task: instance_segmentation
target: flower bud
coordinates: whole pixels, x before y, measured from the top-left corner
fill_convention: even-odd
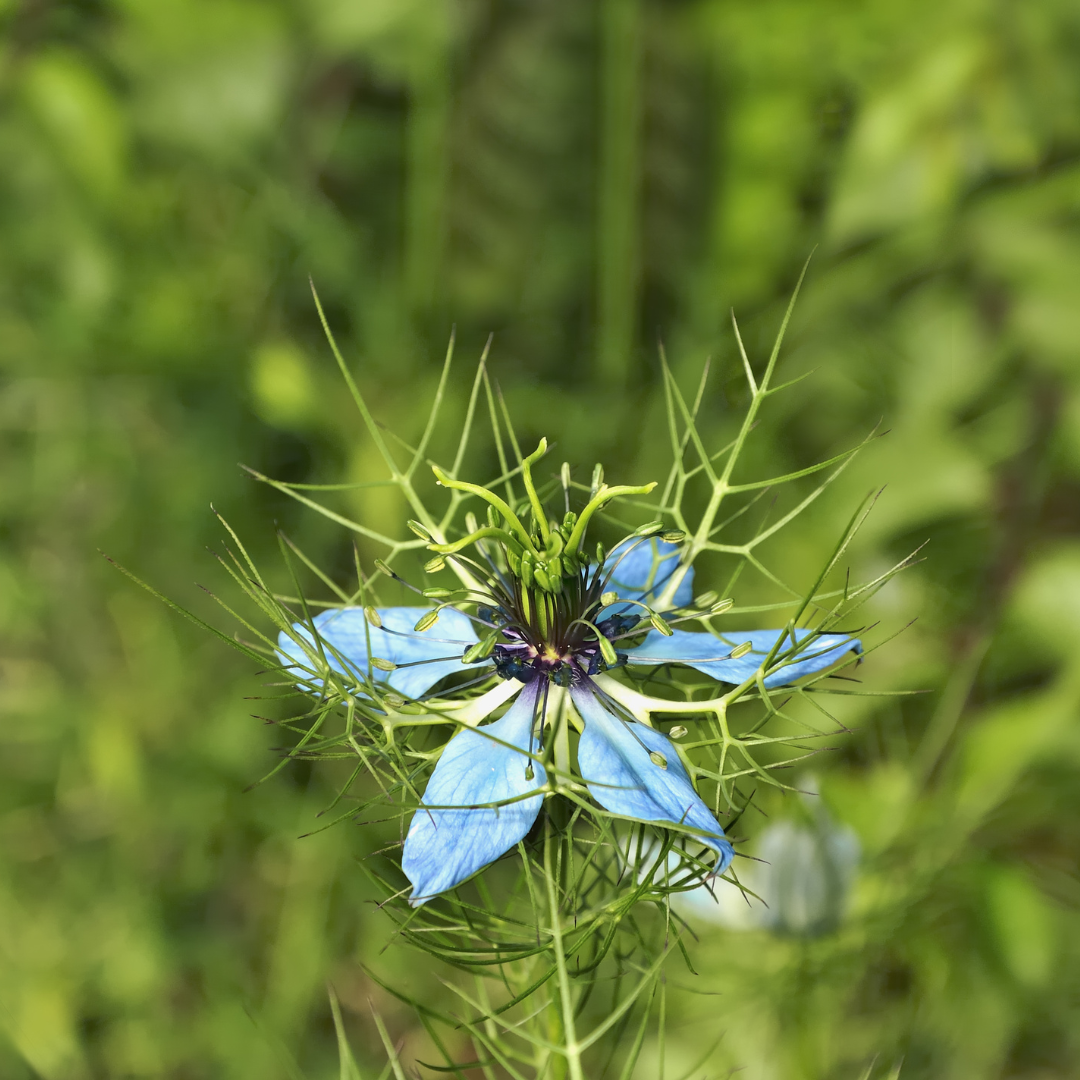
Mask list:
[[[383,560],[375,559],[374,564],[376,570],[390,577],[396,577],[396,575]]]
[[[365,618],[369,624],[377,628],[381,628],[382,621],[375,607],[371,606],[365,606],[364,610]]]
[[[434,539],[428,529],[416,520],[411,519],[406,522],[409,529],[416,535],[423,540],[430,542]]]
[[[619,599],[617,591],[607,591],[601,595],[601,603],[603,607],[608,607],[614,605]]]
[[[414,632],[424,632],[436,623],[439,617],[440,610],[437,607],[424,614],[414,626]]]
[[[663,635],[668,637],[673,636],[673,630],[665,620],[659,615],[654,612],[649,614],[649,620],[655,629]]]
[[[671,530],[673,531],[664,532],[661,537],[665,542],[673,544],[681,544],[686,538],[686,533],[680,530]]]
[[[668,766],[666,757],[658,752],[653,751],[649,755],[650,761],[659,767],[666,770]]]
[[[397,669],[396,664],[390,660],[378,657],[372,657],[371,662],[372,666],[382,671],[391,672]]]
[[[631,535],[633,537],[649,537],[654,535],[660,531],[663,527],[663,523],[660,519],[647,523],[636,529]]]
[[[433,558],[424,564],[424,571],[429,574],[436,573],[444,569],[446,565],[445,558],[440,555]]]
[[[739,645],[732,650],[729,657],[731,659],[740,659],[748,654],[752,649],[752,642],[748,641]]]

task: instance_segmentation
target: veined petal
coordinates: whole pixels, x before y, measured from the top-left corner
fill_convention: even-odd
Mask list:
[[[620,542],[608,555],[604,565],[604,574],[613,570],[609,589],[617,591],[620,597],[641,601],[652,607],[678,567],[680,548],[659,538],[652,538],[644,541],[630,540]],[[670,607],[688,606],[692,600],[692,584],[694,571],[692,567],[687,570],[676,591]],[[635,605],[613,605],[602,612],[601,618],[619,614],[628,614],[642,611]]]
[[[375,668],[370,674],[374,681],[386,684],[407,697],[419,697],[446,676],[465,670],[475,672],[475,667],[463,664],[460,658],[465,648],[478,640],[470,620],[455,609],[443,609],[437,622],[424,632],[418,633],[412,628],[429,608],[399,607],[377,609],[382,628],[369,624],[362,608],[351,607],[324,611],[313,620],[319,637],[338,654],[326,649],[326,659],[332,669],[342,674],[361,678],[369,674],[369,656],[384,659],[398,665],[437,660],[388,672]],[[284,632],[279,635],[278,649],[287,659],[300,665],[299,671],[310,670],[311,664],[300,645]],[[310,629],[302,624],[293,624],[293,632],[308,641],[312,640]]]
[[[579,769],[593,798],[602,806],[615,813],[650,822],[686,825],[705,832],[695,837],[719,854],[714,873],[723,873],[733,857],[733,849],[716,819],[695,790],[674,746],[666,736],[640,723],[623,721],[607,710],[591,687],[586,684],[572,688],[571,695],[575,706],[585,725],[578,746]],[[665,766],[654,763],[649,753],[658,753],[667,761]]]
[[[726,631],[720,638],[709,633],[674,630],[670,637],[652,630],[640,645],[625,651],[629,662],[638,664],[661,663],[684,663],[719,681],[737,685],[752,677],[784,631],[776,630]],[[804,650],[782,668],[765,678],[766,687],[782,686],[829,667],[850,651],[861,652],[861,645],[857,638],[842,634],[821,634],[808,643]],[[724,659],[735,647],[749,641],[752,645],[751,651],[738,659]],[[806,629],[795,630],[796,642],[804,642],[812,632]],[[790,641],[782,650],[790,648]]]
[[[516,701],[501,719],[482,728],[462,730],[449,741],[429,781],[421,807],[415,812],[404,846],[402,868],[414,886],[410,901],[415,906],[457,885],[506,852],[529,833],[544,798],[538,791],[547,783],[544,766],[528,757],[537,701],[546,680],[538,679],[523,688]],[[481,806],[493,803],[506,803],[499,806]]]

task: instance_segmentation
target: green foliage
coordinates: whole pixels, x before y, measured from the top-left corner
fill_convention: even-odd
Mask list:
[[[490,366],[526,441],[556,436],[560,460],[607,462],[612,484],[657,477],[668,449],[658,331],[680,388],[695,386],[704,354],[718,354],[697,421],[707,446],[726,446],[748,397],[727,314],[736,305],[750,356],[763,356],[808,250],[819,245],[789,336],[789,374],[815,374],[772,402],[746,451],[749,476],[785,475],[848,449],[879,421],[888,429],[761,556],[801,593],[811,586],[853,504],[886,484],[846,558],[870,580],[929,537],[924,561],[883,589],[868,609],[891,626],[919,619],[859,671],[874,689],[930,688],[922,698],[846,697],[838,718],[854,731],[839,752],[815,759],[824,802],[859,834],[864,856],[850,913],[836,933],[810,940],[697,925],[696,974],[670,978],[666,1045],[645,1033],[640,1076],[681,1075],[707,1054],[711,1071],[804,1077],[925,1077],[1072,1076],[1076,1063],[1077,833],[1076,487],[1080,470],[1079,270],[1080,20],[1067,0],[1023,4],[696,0],[543,4],[298,0],[1,3],[0,412],[4,450],[0,550],[0,1071],[6,1076],[343,1075],[326,980],[365,1078],[385,1068],[384,1032],[404,1063],[438,1060],[424,1027],[361,968],[449,1011],[453,996],[396,945],[358,859],[393,839],[389,829],[336,827],[301,841],[344,780],[332,764],[287,769],[245,795],[275,739],[242,701],[268,692],[249,664],[164,610],[96,555],[97,547],[206,618],[213,604],[189,584],[215,575],[200,547],[222,543],[211,499],[268,565],[274,521],[339,584],[354,564],[335,527],[233,469],[235,460],[290,482],[355,485],[326,495],[336,513],[408,543],[406,508],[355,421],[310,302],[310,272],[379,422],[416,444],[452,321],[466,356],[496,331]],[[698,580],[721,591],[738,553],[703,551]],[[743,572],[739,604],[775,603],[775,584]],[[763,792],[754,801],[775,818],[792,814],[791,799]],[[768,492],[743,520],[779,520]],[[765,822],[752,806],[740,825],[752,844]],[[451,382],[446,408],[461,410],[471,387]]]

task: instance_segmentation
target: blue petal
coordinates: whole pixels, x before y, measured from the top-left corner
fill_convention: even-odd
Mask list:
[[[620,597],[641,601],[652,606],[679,565],[680,547],[657,538],[644,541],[632,540],[620,542],[609,554],[604,565],[604,572],[614,571],[608,589],[617,591]],[[692,585],[694,570],[690,567],[676,590],[671,607],[688,606],[692,600]],[[600,619],[612,615],[642,611],[634,605],[615,605],[602,611]]]
[[[695,837],[719,853],[714,872],[722,873],[733,857],[733,850],[720,825],[696,792],[674,746],[666,736],[640,723],[628,723],[610,714],[588,684],[571,689],[572,700],[585,725],[578,747],[579,769],[593,798],[602,806],[614,813],[650,822],[683,824],[700,830],[709,835]],[[648,755],[656,751],[666,759],[666,768],[654,763]]]
[[[532,736],[536,701],[544,680],[538,679],[524,688],[507,713],[500,720],[477,730],[463,730],[449,741],[428,783],[423,804],[414,815],[404,847],[402,868],[414,886],[410,902],[416,906],[458,884],[523,840],[536,819],[543,797],[540,793],[502,806],[473,809],[424,809],[428,806],[473,806],[512,799],[544,787],[547,778],[543,766],[527,757]],[[533,776],[526,775],[531,764]]]
[[[674,630],[670,638],[652,629],[640,646],[625,651],[631,663],[684,663],[719,681],[737,685],[752,677],[784,631],[776,630],[728,631],[718,638],[709,633]],[[857,639],[844,634],[821,634],[807,644],[803,650],[781,669],[765,678],[766,687],[782,686],[829,667],[851,651],[860,652],[862,647]],[[740,659],[723,659],[732,649],[748,641],[752,643],[752,650]],[[802,642],[812,633],[809,629],[795,631],[797,641]],[[790,638],[781,651],[789,651]]]
[[[446,676],[465,670],[476,671],[473,666],[463,664],[460,658],[465,648],[478,640],[470,619],[454,609],[444,609],[435,625],[419,634],[413,628],[428,607],[377,608],[383,629],[368,624],[362,608],[329,609],[312,620],[320,638],[339,655],[325,649],[326,659],[332,669],[341,674],[362,677],[369,674],[369,638],[370,656],[404,664],[446,657],[451,658],[388,672],[376,669],[370,673],[375,682],[386,683],[401,694],[411,698],[419,697]],[[297,671],[311,671],[312,664],[299,644],[283,632],[279,635],[278,649],[287,659],[300,665]],[[310,642],[312,638],[310,629],[301,624],[293,624],[294,633]]]

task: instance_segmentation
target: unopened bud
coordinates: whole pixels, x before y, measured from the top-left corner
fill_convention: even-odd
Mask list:
[[[424,571],[430,574],[437,573],[444,569],[446,565],[446,561],[444,557],[440,555],[433,558],[424,564]]]
[[[739,645],[731,651],[730,656],[731,659],[739,659],[747,655],[753,648],[752,642],[748,641]]]
[[[601,595],[601,602],[602,606],[607,607],[616,603],[619,599],[617,591],[607,591]]]
[[[652,612],[649,616],[649,620],[655,629],[663,635],[669,637],[673,636],[673,630],[665,620],[659,615]]]
[[[405,699],[396,694],[386,694],[383,698],[384,704],[393,709],[400,709],[405,703]]]
[[[440,609],[436,608],[429,611],[422,616],[414,626],[414,631],[420,633],[426,631],[436,623],[439,617]]]
[[[395,577],[396,575],[384,561],[378,559],[373,562],[376,570],[390,577]]]
[[[598,563],[602,565],[605,561],[606,557],[606,553],[603,544],[597,541],[596,550],[596,558]]]
[[[663,769],[667,770],[667,760],[665,756],[655,751],[649,754],[650,761],[655,765]]]
[[[408,528],[416,535],[420,538],[429,542],[433,539],[428,529],[418,521],[410,519],[407,523]]]
[[[423,594],[426,598],[433,599],[443,599],[451,595],[451,590],[444,588],[436,587],[432,587],[423,590]]]
[[[382,621],[376,608],[372,606],[365,606],[364,613],[368,623],[377,628],[381,628]]]
[[[571,470],[568,462],[563,462],[561,468],[561,483],[564,489],[569,489],[571,485]]]
[[[382,671],[391,672],[397,669],[396,664],[390,660],[378,657],[373,657],[371,661],[372,666]]]
[[[674,530],[662,533],[661,537],[664,541],[673,544],[679,544],[686,540],[686,533],[680,530]]]
[[[721,614],[732,608],[734,601],[730,598],[725,598],[713,605],[709,614],[716,615]]]
[[[541,589],[547,592],[554,592],[553,582],[544,565],[536,565],[533,571],[534,580]]]

